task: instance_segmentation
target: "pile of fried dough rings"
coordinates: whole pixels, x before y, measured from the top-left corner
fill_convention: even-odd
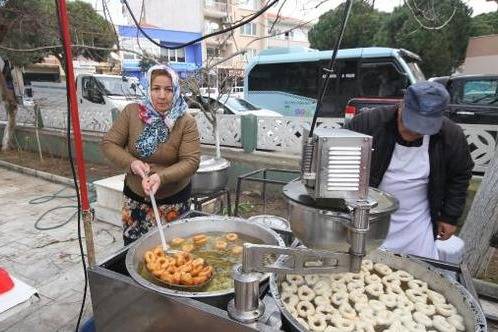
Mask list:
[[[168,284],[190,286],[197,286],[202,284],[209,280],[213,274],[213,270],[212,266],[207,265],[203,258],[193,258],[190,253],[181,251],[171,255],[165,254],[161,247],[159,246],[151,250],[145,252],[144,257],[147,269],[151,273],[158,279]]]

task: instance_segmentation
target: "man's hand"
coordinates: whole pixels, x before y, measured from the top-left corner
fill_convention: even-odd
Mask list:
[[[450,238],[455,232],[457,227],[454,225],[440,221],[438,221],[437,224],[437,239],[442,240],[446,240]]]
[[[147,163],[141,162],[143,161],[136,159],[138,160],[134,160],[131,164],[130,167],[133,173],[142,177],[143,180],[147,176],[150,171],[150,167]]]
[[[148,177],[144,177],[142,180],[142,185],[145,192],[148,196],[151,192],[154,196],[157,191],[161,183],[160,178],[157,174],[152,174],[152,175]]]

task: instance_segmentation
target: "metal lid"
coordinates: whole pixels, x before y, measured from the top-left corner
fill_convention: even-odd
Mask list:
[[[247,219],[247,220],[251,222],[255,222],[263,226],[278,230],[284,230],[289,231],[290,229],[290,225],[288,221],[284,218],[279,216],[265,214],[263,215],[259,215],[253,216]]]
[[[197,173],[212,172],[226,169],[230,167],[230,162],[227,160],[223,158],[218,158],[211,156],[206,155],[202,155],[200,158],[200,164]]]
[[[335,202],[330,200],[326,201],[315,201],[308,193],[304,185],[298,180],[292,181],[283,187],[283,194],[288,198],[300,204],[311,207],[324,210],[345,212],[348,208],[344,200],[336,200]],[[370,215],[380,215],[386,213],[391,213],[399,208],[399,201],[392,195],[375,188],[369,187],[368,200],[371,201],[377,202],[377,205],[370,210]]]

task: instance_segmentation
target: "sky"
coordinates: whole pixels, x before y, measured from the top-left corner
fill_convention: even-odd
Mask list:
[[[295,17],[297,15],[303,17],[307,20],[317,18],[323,13],[338,6],[339,4],[344,2],[344,0],[330,0],[326,1],[322,0],[287,0],[282,10],[283,15]],[[489,12],[496,11],[498,7],[497,3],[493,1],[479,0],[466,0],[465,3],[473,9],[473,15]],[[375,0],[375,8],[382,11],[391,12],[396,7],[402,4],[404,0]],[[321,4],[317,9],[313,9],[317,4]],[[276,8],[271,11],[275,12]],[[284,0],[280,0],[280,4]]]

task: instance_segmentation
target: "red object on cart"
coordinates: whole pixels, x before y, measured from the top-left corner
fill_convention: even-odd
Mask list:
[[[14,284],[9,274],[5,269],[1,268],[0,269],[0,294],[4,293],[10,290],[14,287]]]

